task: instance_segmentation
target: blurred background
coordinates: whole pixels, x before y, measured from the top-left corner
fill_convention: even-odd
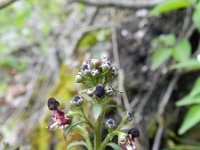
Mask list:
[[[57,129],[50,132],[45,128],[51,123],[50,112],[46,105],[48,97],[54,97],[60,101],[62,108],[67,108],[71,99],[79,90],[81,86],[74,83],[74,78],[82,61],[94,57],[101,58],[105,56],[109,57],[119,69],[119,77],[115,84],[123,93],[113,100],[124,106],[124,110],[134,113],[135,119],[135,126],[140,129],[141,135],[138,141],[138,150],[159,150],[163,149],[186,150],[200,149],[200,77],[200,54],[199,36],[200,26],[200,2],[196,0],[84,0],[0,0],[0,149],[41,150],[60,150],[65,149],[68,142],[82,138],[76,135],[64,139],[62,131]],[[119,111],[111,114],[114,118],[120,118],[123,114]]]

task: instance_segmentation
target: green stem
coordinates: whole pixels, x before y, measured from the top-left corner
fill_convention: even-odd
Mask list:
[[[78,125],[77,128],[79,129],[80,133],[79,134],[83,136],[85,140],[85,141],[87,144],[87,149],[89,150],[93,150],[92,144],[90,140],[89,135],[86,129],[85,129],[81,126]]]
[[[115,130],[110,132],[106,137],[102,143],[100,147],[100,150],[104,150],[107,144],[113,136],[117,135],[119,132],[119,131],[124,125],[125,124],[127,123],[127,118],[124,118]]]
[[[103,105],[102,107],[103,109],[100,115],[97,120],[95,128],[94,137],[94,144],[95,150],[99,150],[101,142],[101,125],[104,118],[105,112]]]
[[[113,131],[109,133],[106,137],[102,143],[100,147],[100,150],[104,150],[107,144],[113,136],[117,135],[118,133],[118,131]]]
[[[86,116],[84,112],[83,107],[81,107],[81,111],[84,119],[85,121],[89,126],[92,130],[94,130],[94,126],[91,122]]]

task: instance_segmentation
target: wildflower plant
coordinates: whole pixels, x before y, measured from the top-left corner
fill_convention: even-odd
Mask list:
[[[59,109],[59,102],[53,98],[49,98],[48,103],[48,107],[52,112],[52,120],[55,122],[47,128],[50,130],[56,126],[57,126],[63,129],[65,138],[69,133],[75,133],[79,134],[83,137],[84,141],[75,141],[67,145],[67,150],[74,146],[80,145],[84,146],[89,150],[104,150],[108,145],[114,149],[133,150],[137,149],[135,140],[140,134],[138,129],[133,128],[126,132],[123,131],[122,128],[129,123],[132,123],[133,117],[132,113],[126,112],[121,121],[118,125],[112,118],[105,120],[105,114],[107,110],[118,106],[114,106],[108,103],[109,99],[113,96],[117,94],[118,90],[112,87],[112,82],[118,75],[118,69],[106,58],[98,59],[94,58],[96,59],[91,59],[83,64],[77,74],[75,78],[75,83],[82,83],[84,88],[80,93],[71,100],[70,105],[70,109],[66,112]],[[106,137],[102,140],[102,129],[103,123],[108,131]],[[114,136],[118,136],[118,144],[111,142]],[[91,109],[85,110],[86,107]]]

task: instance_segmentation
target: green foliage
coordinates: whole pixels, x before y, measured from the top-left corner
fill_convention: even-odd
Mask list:
[[[190,6],[190,1],[188,0],[165,0],[164,2],[156,6],[150,13],[150,15],[156,15],[168,12],[174,10],[176,10],[182,8],[186,8]]]
[[[170,68],[173,69],[182,69],[193,70],[200,69],[200,62],[198,60],[194,59],[189,59],[189,60],[175,64],[171,65]]]
[[[27,61],[23,60],[17,60],[16,58],[9,56],[9,57],[1,59],[0,62],[0,68],[9,69],[16,69],[18,71],[24,71],[22,70],[26,69],[27,65],[28,65]]]
[[[200,76],[196,81],[190,93],[182,99],[177,102],[176,104],[177,106],[181,106],[194,104],[196,104],[192,106],[188,112],[179,130],[179,134],[183,134],[198,123],[200,122],[200,89],[199,91],[200,87]]]
[[[192,19],[199,32],[200,32],[200,2],[195,5],[195,9],[192,16]]]
[[[187,113],[181,126],[178,132],[179,134],[183,134],[198,123],[200,122],[200,104],[196,105],[195,105],[191,107]]]
[[[102,104],[100,103],[93,103],[92,112],[94,115],[94,119],[97,120],[102,112],[103,108],[102,110]]]
[[[165,49],[159,48],[161,49],[156,49],[153,54],[152,56],[152,60],[151,69],[154,70],[156,69],[164,63],[171,55],[172,54],[172,50],[170,49],[163,48]]]
[[[177,102],[176,103],[177,106],[181,106],[193,104],[200,104],[200,76],[196,81],[190,93],[186,96]]]
[[[113,148],[113,150],[122,150],[122,149],[118,144],[111,142],[110,142],[106,145]]]
[[[172,57],[173,55],[174,59],[180,62],[183,62],[187,60],[191,57],[191,46],[189,42],[187,42],[189,41],[185,39],[181,39],[175,46],[173,51],[172,53]]]
[[[64,129],[64,136],[66,139],[67,136],[72,130],[73,129],[78,125],[83,123],[83,121],[78,121],[80,122],[76,122],[69,125],[65,128]]]
[[[175,35],[171,34],[167,34],[169,35],[162,35],[153,40],[152,45],[153,48],[155,49],[153,53],[152,58],[151,69],[154,70],[161,66],[165,61],[171,57],[173,57],[177,62],[184,63],[191,57],[191,46],[188,40],[184,39],[179,40],[181,41],[176,42],[176,40]],[[174,68],[174,66],[171,67]]]
[[[73,142],[72,142],[69,144],[68,145],[66,149],[66,150],[70,150],[72,147],[76,147],[81,145],[82,146],[88,147],[87,146],[86,142],[82,141],[75,141]]]

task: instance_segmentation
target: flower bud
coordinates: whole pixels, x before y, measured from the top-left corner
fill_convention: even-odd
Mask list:
[[[114,120],[112,119],[108,119],[105,124],[108,129],[113,129],[116,125]]]
[[[72,104],[76,106],[80,106],[83,102],[83,99],[79,96],[75,96],[73,100],[72,99]]]
[[[90,75],[91,73],[90,66],[87,64],[85,64],[82,68],[83,74],[86,75]]]
[[[133,119],[134,118],[132,113],[128,112],[126,112],[125,117],[126,117],[128,121],[132,121]]]
[[[109,57],[103,57],[101,60],[102,63],[106,63],[109,62],[110,63],[109,59],[107,58]]]
[[[106,94],[109,94],[107,95],[112,96],[114,92],[113,91],[112,87],[107,87],[106,90]]]
[[[57,110],[59,105],[60,105],[58,101],[55,101],[57,100],[53,98],[49,98],[47,103],[49,110]]]
[[[99,98],[103,98],[105,94],[105,91],[103,86],[101,85],[97,85],[99,86],[95,87],[94,91],[94,95]]]
[[[78,74],[78,75],[75,76],[75,82],[78,83],[82,83],[83,79],[83,77],[82,76]]]
[[[89,65],[93,68],[97,68],[101,63],[99,59],[91,59],[89,64],[91,64]]]
[[[128,135],[131,135],[132,138],[135,138],[140,136],[140,132],[137,128],[133,128],[128,131]]]
[[[93,76],[97,76],[99,74],[99,70],[95,69],[92,69],[91,74]]]
[[[103,72],[104,72],[108,71],[111,67],[111,63],[107,62],[105,64],[104,62],[101,66]]]
[[[113,74],[116,78],[117,77],[119,73],[118,74],[118,69],[117,68],[113,66],[111,69],[112,71],[112,76]]]
[[[94,92],[94,89],[88,89],[87,92],[88,96],[93,96]]]

